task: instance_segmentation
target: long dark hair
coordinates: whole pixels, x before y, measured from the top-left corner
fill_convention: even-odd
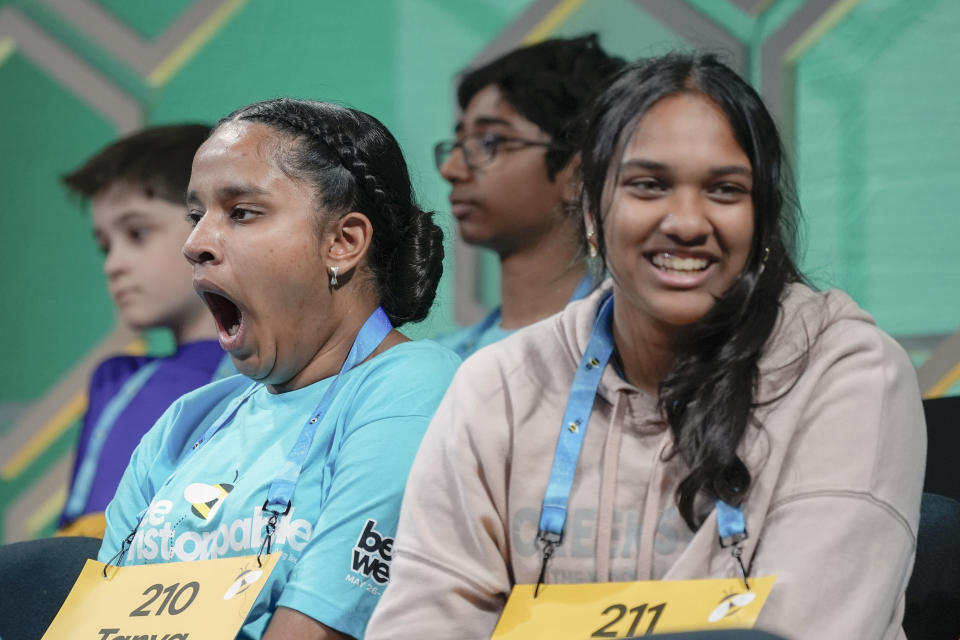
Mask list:
[[[263,123],[289,135],[298,144],[278,145],[277,160],[284,171],[314,184],[320,207],[329,215],[357,211],[367,215],[373,227],[373,237],[367,258],[381,305],[395,327],[424,319],[430,310],[442,272],[443,248],[442,230],[433,220],[433,213],[421,210],[415,202],[406,163],[396,139],[379,120],[364,112],[330,103],[292,99],[275,99],[252,104],[236,111],[222,120],[220,124],[237,120]]]
[[[795,247],[798,215],[795,194],[775,123],[754,89],[713,55],[674,53],[632,64],[616,76],[594,105],[583,148],[582,171],[583,180],[582,205],[597,229],[600,252],[604,250],[602,219],[605,189],[616,182],[621,157],[642,117],[660,100],[673,95],[689,93],[705,95],[722,109],[753,170],[754,237],[750,256],[742,273],[702,319],[690,327],[676,347],[674,362],[659,386],[659,408],[668,421],[676,445],[672,455],[679,455],[690,471],[678,486],[676,498],[679,511],[692,530],[701,524],[694,507],[698,494],[740,505],[751,483],[751,473],[736,451],[751,421],[751,412],[759,403],[755,398],[758,380],[758,361],[778,319],[781,296],[789,283],[803,280],[791,256]]]

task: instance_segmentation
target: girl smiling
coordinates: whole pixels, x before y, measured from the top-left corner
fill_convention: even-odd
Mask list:
[[[673,54],[632,65],[616,77],[594,106],[583,150],[583,208],[589,241],[604,258],[612,281],[585,300],[471,357],[458,372],[427,433],[410,477],[398,536],[392,584],[371,622],[368,638],[445,637],[453,619],[461,637],[489,637],[514,584],[777,577],[756,625],[795,638],[902,638],[903,598],[913,558],[923,471],[925,429],[916,378],[907,356],[848,296],[838,291],[816,292],[804,284],[791,256],[795,215],[779,137],[772,119],[754,90],[713,56]]]

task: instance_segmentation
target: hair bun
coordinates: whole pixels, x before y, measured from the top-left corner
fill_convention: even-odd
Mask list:
[[[424,211],[412,205],[408,214],[408,223],[399,235],[386,277],[387,281],[382,293],[381,304],[395,326],[422,320],[427,316],[433,303],[443,268],[444,249],[443,244],[443,231],[433,220],[434,213]]]

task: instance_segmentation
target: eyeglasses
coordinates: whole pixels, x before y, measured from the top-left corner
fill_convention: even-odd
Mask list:
[[[441,169],[455,149],[459,148],[463,153],[465,163],[468,169],[475,170],[486,166],[492,163],[502,145],[509,145],[506,150],[517,150],[531,146],[552,147],[554,143],[511,137],[507,137],[489,133],[469,135],[458,141],[440,141],[434,147],[434,158],[437,168]]]

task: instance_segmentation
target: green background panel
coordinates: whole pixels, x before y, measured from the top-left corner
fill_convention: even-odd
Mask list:
[[[57,177],[82,160],[91,150],[114,134],[110,124],[77,100],[17,52],[0,65],[0,121],[2,125],[0,163],[0,192],[3,196],[0,242],[0,296],[0,350],[4,355],[0,402],[21,402],[34,399],[64,373],[98,340],[110,330],[112,313],[104,283],[101,257],[92,239],[89,218],[77,203],[69,201]]]
[[[128,0],[95,0],[95,2],[121,22],[137,32],[141,36],[148,40],[156,38],[186,10],[192,4],[191,0],[134,1]]]
[[[556,31],[557,35],[571,37],[587,32],[596,32],[600,34],[601,42],[605,49],[630,60],[645,56],[662,54],[677,48],[688,48],[689,44],[655,19],[649,16],[633,0],[589,0],[581,5]]]
[[[880,326],[896,335],[953,333],[960,324],[960,263],[957,259],[960,222],[953,196],[960,164],[960,90],[945,81],[944,71],[960,66],[960,3],[939,1],[915,3],[886,0],[863,0],[801,58],[797,68],[798,185],[807,223],[805,269],[820,286],[837,286],[846,290],[876,317]]]

